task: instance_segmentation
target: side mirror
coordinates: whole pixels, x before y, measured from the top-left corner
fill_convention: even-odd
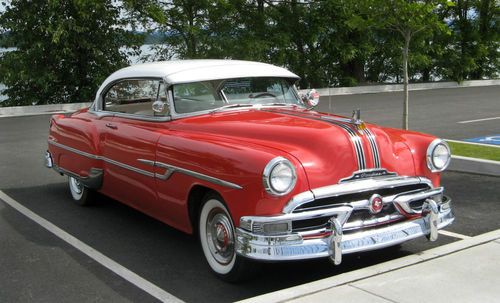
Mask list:
[[[154,113],[162,113],[164,109],[165,105],[165,103],[164,102],[160,100],[155,100],[152,105],[152,109]]]
[[[302,95],[302,100],[306,106],[310,109],[314,108],[315,107],[319,104],[320,98],[320,94],[314,89],[310,89],[306,94]]]

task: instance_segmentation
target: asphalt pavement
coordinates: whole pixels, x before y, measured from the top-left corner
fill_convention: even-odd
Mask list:
[[[95,207],[78,207],[71,202],[65,178],[43,167],[42,157],[45,150],[49,115],[6,118],[0,119],[0,189],[22,205],[113,260],[181,300],[188,302],[231,302],[314,281],[351,272],[355,270],[420,254],[428,249],[458,242],[462,237],[475,236],[500,228],[499,178],[454,172],[444,172],[442,182],[454,202],[456,221],[448,230],[452,236],[441,235],[437,242],[428,242],[424,239],[418,239],[404,244],[400,247],[344,256],[341,266],[333,266],[326,260],[264,264],[260,275],[247,283],[235,285],[221,282],[210,273],[196,239],[171,228],[111,199],[102,197]],[[0,200],[0,271],[0,302],[151,302],[154,298],[33,222]],[[458,139],[500,133],[500,124],[489,121],[459,125],[458,121],[500,116],[499,86],[483,88],[444,89],[412,92],[413,103],[411,125],[413,129],[430,132],[446,138]],[[347,114],[354,108],[362,108],[362,119],[390,126],[398,126],[396,102],[399,92],[333,97],[334,112]],[[467,98],[473,98],[477,102],[466,102]],[[429,111],[428,106],[434,106],[435,110]]]
[[[410,91],[409,96],[409,129],[436,135],[443,138],[459,140],[483,136],[500,134],[500,86],[441,89]],[[347,116],[351,116],[353,109],[360,109],[362,120],[390,127],[402,128],[403,92],[392,92],[386,93],[328,96],[321,97],[319,111],[328,111]],[[458,122],[489,118],[497,117],[497,119],[465,123]]]

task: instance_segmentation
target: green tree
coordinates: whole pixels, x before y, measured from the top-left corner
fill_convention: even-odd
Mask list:
[[[12,0],[9,4],[5,4],[5,11],[0,17],[0,28],[9,32],[9,37],[15,44],[17,50],[6,53],[0,58],[0,83],[4,83],[8,88],[3,93],[8,96],[8,100],[2,102],[2,106],[82,102],[86,102],[92,100],[96,90],[105,77],[118,68],[127,64],[126,53],[122,47],[127,45],[129,40],[125,35],[119,20],[119,9],[113,5],[112,0],[52,0],[44,1]]]
[[[208,13],[209,1],[205,0],[174,0],[170,1],[152,0],[126,0],[124,3],[130,16],[130,20],[136,20],[137,25],[143,28],[147,28],[149,32],[155,32],[164,33],[163,42],[168,47],[157,49],[164,54],[159,55],[160,58],[170,58],[175,55],[181,58],[202,58],[207,35]]]
[[[450,79],[460,82],[464,80],[480,79],[485,78],[494,78],[499,76],[498,72],[500,65],[500,24],[499,22],[500,8],[497,1],[483,0],[454,0],[454,5],[448,12],[449,26],[453,33],[445,43],[447,47],[446,55],[440,63],[441,70],[444,77]]]
[[[439,5],[444,5],[442,1],[436,1],[428,0],[424,1],[416,0],[391,0],[382,2],[379,6],[381,19],[381,27],[393,31],[399,35],[402,40],[402,64],[404,92],[403,117],[402,125],[403,129],[408,129],[409,125],[408,113],[409,99],[408,87],[409,81],[409,77],[408,66],[410,50],[410,44],[416,35],[429,35],[438,30],[444,31],[447,29],[445,24],[437,16],[435,12]]]
[[[500,59],[500,3],[496,0],[482,0],[476,1],[477,19],[478,41],[478,57],[476,60],[476,65],[471,75],[473,79],[494,78],[499,77]]]

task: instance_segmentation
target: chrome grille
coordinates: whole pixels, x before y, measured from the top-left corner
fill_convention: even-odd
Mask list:
[[[348,194],[341,195],[320,199],[315,200],[301,205],[296,208],[293,212],[294,213],[313,210],[317,209],[328,208],[341,205],[347,205],[352,202],[357,201],[368,200],[372,195],[376,193],[384,197],[391,196],[407,192],[418,191],[427,189],[431,188],[427,184],[423,183],[414,184],[392,187],[385,188],[381,188],[374,190]]]
[[[327,209],[342,206],[352,206],[353,210],[349,217],[343,226],[343,230],[346,232],[373,227],[383,224],[388,224],[406,219],[396,208],[393,203],[385,201],[390,201],[400,194],[424,191],[431,188],[429,184],[425,183],[416,183],[413,184],[373,189],[354,193],[342,194],[307,202],[295,208],[293,213],[300,213],[314,210]],[[292,231],[297,232],[306,232],[315,230],[328,229],[329,222],[330,216],[324,216],[311,219],[299,220],[292,221]],[[380,213],[373,214],[369,211],[368,204],[370,197],[375,194],[379,194],[384,199],[384,207]],[[416,209],[421,208],[424,200],[412,201],[411,207]]]

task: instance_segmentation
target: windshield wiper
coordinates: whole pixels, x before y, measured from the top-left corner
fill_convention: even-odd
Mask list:
[[[251,104],[229,104],[215,109],[209,112],[210,114],[223,110],[232,108],[245,107],[252,107],[255,105]]]
[[[293,104],[286,103],[280,102],[282,103],[277,102],[275,103],[266,103],[262,105],[269,106],[293,106]]]

